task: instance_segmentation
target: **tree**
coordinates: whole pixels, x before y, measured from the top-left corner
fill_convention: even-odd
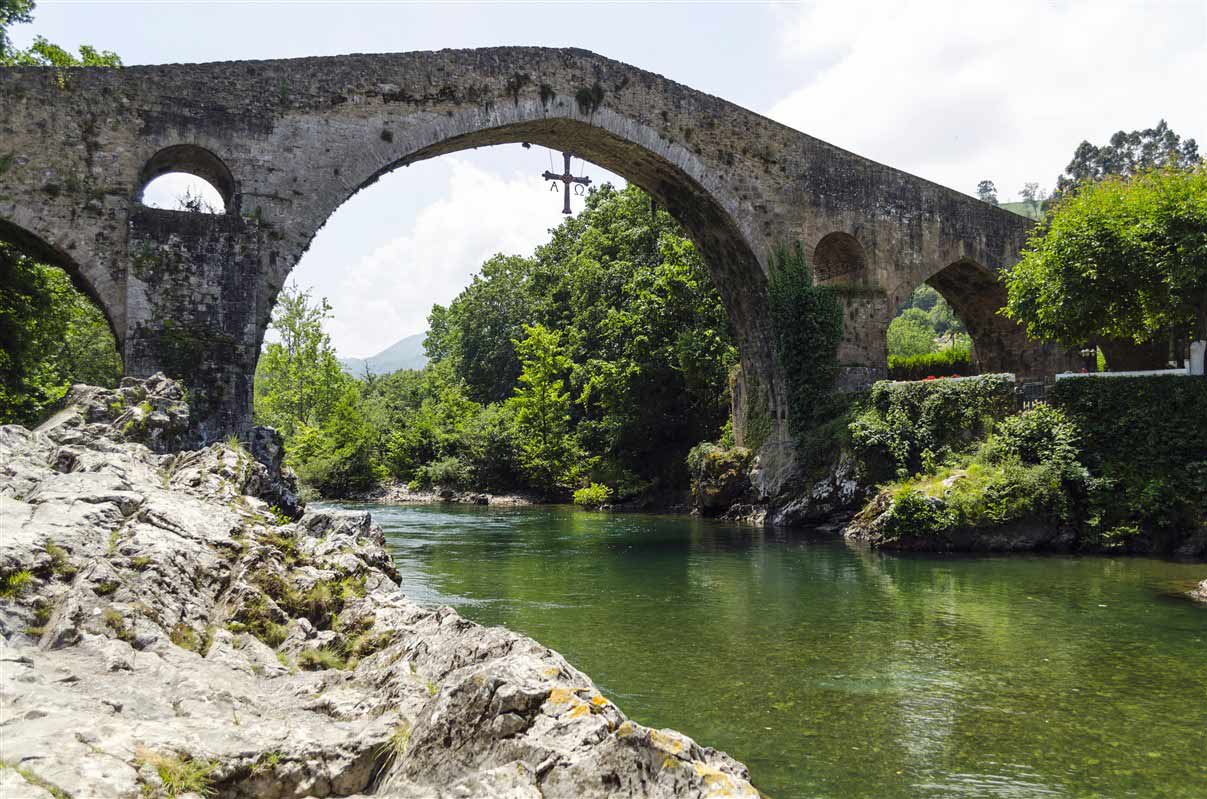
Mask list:
[[[983,180],[978,183],[976,193],[977,197],[983,201],[991,204],[995,206],[999,204],[998,200],[996,187],[992,181],[987,180]]]
[[[115,386],[121,374],[121,364],[107,320],[91,300],[74,288],[65,272],[25,256],[9,245],[0,242],[0,423],[35,424],[65,393],[72,383],[81,382],[105,386]]]
[[[276,427],[287,439],[302,425],[321,426],[352,380],[342,370],[329,337],[323,329],[323,322],[331,317],[331,308],[326,299],[312,300],[310,290],[304,291],[292,284],[283,289],[273,313],[270,327],[280,336],[281,341],[268,344],[260,357],[255,378],[255,412],[258,423]]]
[[[1030,335],[1076,347],[1099,337],[1147,342],[1168,331],[1193,332],[1193,338],[1207,339],[1207,169],[1201,166],[1189,170],[1169,166],[1137,174],[1131,178],[1108,176],[1060,199],[1045,224],[1035,230],[1019,261],[1006,277],[1008,292],[1007,315],[1025,324]]]
[[[7,30],[10,25],[17,23],[27,23],[32,21],[32,13],[34,6],[33,0],[0,0],[0,65],[8,65],[11,51],[11,42],[8,36]]]
[[[376,464],[377,433],[366,415],[357,386],[350,379],[343,386],[328,415],[316,426],[304,423],[297,425],[294,434],[287,442],[287,461],[296,471],[301,480],[327,497],[345,497],[370,489],[380,477]]]
[[[436,305],[429,317],[429,332],[424,346],[429,358],[453,361],[468,388],[470,396],[480,402],[502,401],[509,397],[520,371],[513,341],[522,337],[524,324],[534,321],[536,301],[528,285],[536,268],[535,261],[517,256],[495,255],[482,265],[481,272],[473,277],[471,284],[458,295],[447,309]]]
[[[570,359],[564,354],[560,334],[541,325],[525,326],[524,339],[513,342],[522,364],[522,371],[514,395],[509,402],[514,411],[523,467],[538,486],[549,487],[556,485],[565,486],[569,483],[574,448],[569,436],[570,416],[570,394],[566,387],[565,377],[571,366]]]
[[[0,66],[88,67],[121,67],[121,60],[113,51],[102,51],[87,45],[80,45],[78,57],[41,36],[37,36],[31,46],[23,51],[13,48],[6,29],[14,23],[31,23],[35,3],[31,0],[0,0]]]
[[[891,322],[887,332],[887,349],[890,356],[910,357],[930,353],[936,351],[935,332],[931,327],[928,313],[917,308],[910,308]]]
[[[736,359],[727,315],[700,255],[676,221],[666,211],[652,211],[648,196],[632,185],[620,191],[606,184],[590,194],[583,212],[563,222],[532,257],[496,256],[488,260],[470,285],[446,307],[433,307],[425,347],[431,361],[451,364],[469,397],[485,407],[511,396],[522,367],[512,340],[523,340],[525,325],[540,324],[559,333],[570,366],[571,427],[599,473],[596,478],[630,493],[655,480],[681,484],[687,478],[682,459],[692,444],[715,436],[728,414],[728,372]]]
[[[1048,196],[1046,191],[1040,188],[1039,182],[1027,182],[1019,193],[1021,199],[1030,206],[1033,212],[1038,213],[1042,208]]]
[[[1154,128],[1126,132],[1121,130],[1112,135],[1108,144],[1099,147],[1084,141],[1078,146],[1064,174],[1057,178],[1056,194],[1061,195],[1081,184],[1095,182],[1110,176],[1127,177],[1160,167],[1190,168],[1201,161],[1195,139],[1183,139],[1168,127],[1162,118]]]

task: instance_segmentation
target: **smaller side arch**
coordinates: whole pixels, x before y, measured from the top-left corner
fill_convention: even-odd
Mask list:
[[[1006,287],[995,273],[972,259],[960,258],[924,280],[948,302],[957,317],[964,323],[972,340],[974,364],[981,373],[1010,372],[1022,377],[1037,377],[1079,367],[1080,361],[1063,347],[1029,338],[1023,326],[1000,314],[1007,301]]]
[[[234,206],[236,198],[236,183],[230,170],[220,158],[208,149],[192,144],[179,144],[165,147],[154,154],[140,170],[134,201],[141,203],[146,186],[157,178],[168,173],[181,172],[194,175],[208,182],[217,190],[223,201],[227,213],[237,210]]]
[[[820,284],[863,284],[867,282],[868,274],[868,265],[866,253],[862,245],[856,237],[846,232],[836,231],[827,234],[820,239],[813,252],[813,265],[815,280]]]

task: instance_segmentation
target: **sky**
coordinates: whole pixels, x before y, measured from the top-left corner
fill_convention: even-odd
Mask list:
[[[24,47],[36,33],[69,48],[85,43],[116,51],[126,64],[176,63],[508,45],[575,46],[595,51],[718,96],[859,154],[970,194],[982,178],[994,181],[1002,201],[1013,200],[1027,181],[1051,188],[1079,142],[1104,143],[1114,131],[1151,127],[1161,118],[1207,151],[1207,0],[1176,2],[924,2],[864,3],[853,0],[809,2],[376,2],[103,0],[38,0],[34,23],[13,28],[14,43]],[[341,356],[366,357],[424,328],[432,303],[448,304],[489,256],[497,252],[528,254],[561,221],[561,202],[539,176],[551,164],[548,150],[510,145],[452,154],[397,170],[350,200],[328,221],[292,275],[299,285],[329,299],[336,315],[328,329]],[[179,183],[149,191],[146,199],[168,202],[183,190]],[[623,178],[575,161],[596,183]]]

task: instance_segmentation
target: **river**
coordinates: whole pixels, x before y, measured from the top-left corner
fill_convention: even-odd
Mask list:
[[[1138,558],[894,556],[857,549],[835,540],[676,517],[592,513],[566,507],[491,509],[463,506],[357,506],[369,509],[385,531],[408,595],[420,602],[451,605],[466,617],[488,625],[503,624],[561,652],[637,722],[656,727],[673,727],[748,764],[755,784],[774,799],[1061,797],[1204,799],[1207,795],[1207,611],[1178,595],[1207,574],[1207,566]]]

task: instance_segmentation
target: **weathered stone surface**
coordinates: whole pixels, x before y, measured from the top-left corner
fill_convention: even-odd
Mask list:
[[[279,518],[262,498],[240,492],[264,484],[246,475],[268,470],[240,449],[224,442],[198,451],[162,455],[124,438],[116,407],[109,422],[86,420],[96,403],[80,401],[40,432],[0,427],[0,578],[17,588],[0,601],[0,730],[4,743],[0,795],[38,797],[44,783],[77,799],[167,797],[173,771],[193,774],[218,797],[628,797],[757,796],[741,763],[670,730],[649,730],[631,722],[562,656],[521,635],[468,622],[449,608],[423,608],[400,594],[381,532],[366,513],[309,512],[293,523]],[[69,445],[74,458],[57,457]],[[75,397],[101,396],[77,389]]]
[[[786,449],[783,375],[795,365],[778,363],[768,320],[766,271],[771,251],[800,241],[823,282],[841,288],[846,322],[839,358],[849,383],[870,381],[885,372],[885,331],[896,306],[927,280],[948,297],[971,331],[981,369],[1026,374],[1079,364],[1026,340],[1020,328],[994,313],[1003,300],[996,273],[1016,259],[1031,221],[833,146],[651,73],[579,49],[493,48],[400,54],[59,71],[30,68],[0,68],[0,157],[0,233],[67,267],[100,303],[114,327],[128,372],[142,377],[160,370],[184,380],[195,406],[203,409],[193,434],[206,443],[250,427],[252,374],[274,299],[318,229],[347,198],[392,169],[434,156],[485,145],[526,142],[574,152],[633,181],[679,219],[700,248],[734,325],[744,366],[761,379],[775,430],[765,448]],[[139,204],[146,182],[173,169],[194,173],[211,181],[226,200],[226,214],[212,215],[151,209]]]

